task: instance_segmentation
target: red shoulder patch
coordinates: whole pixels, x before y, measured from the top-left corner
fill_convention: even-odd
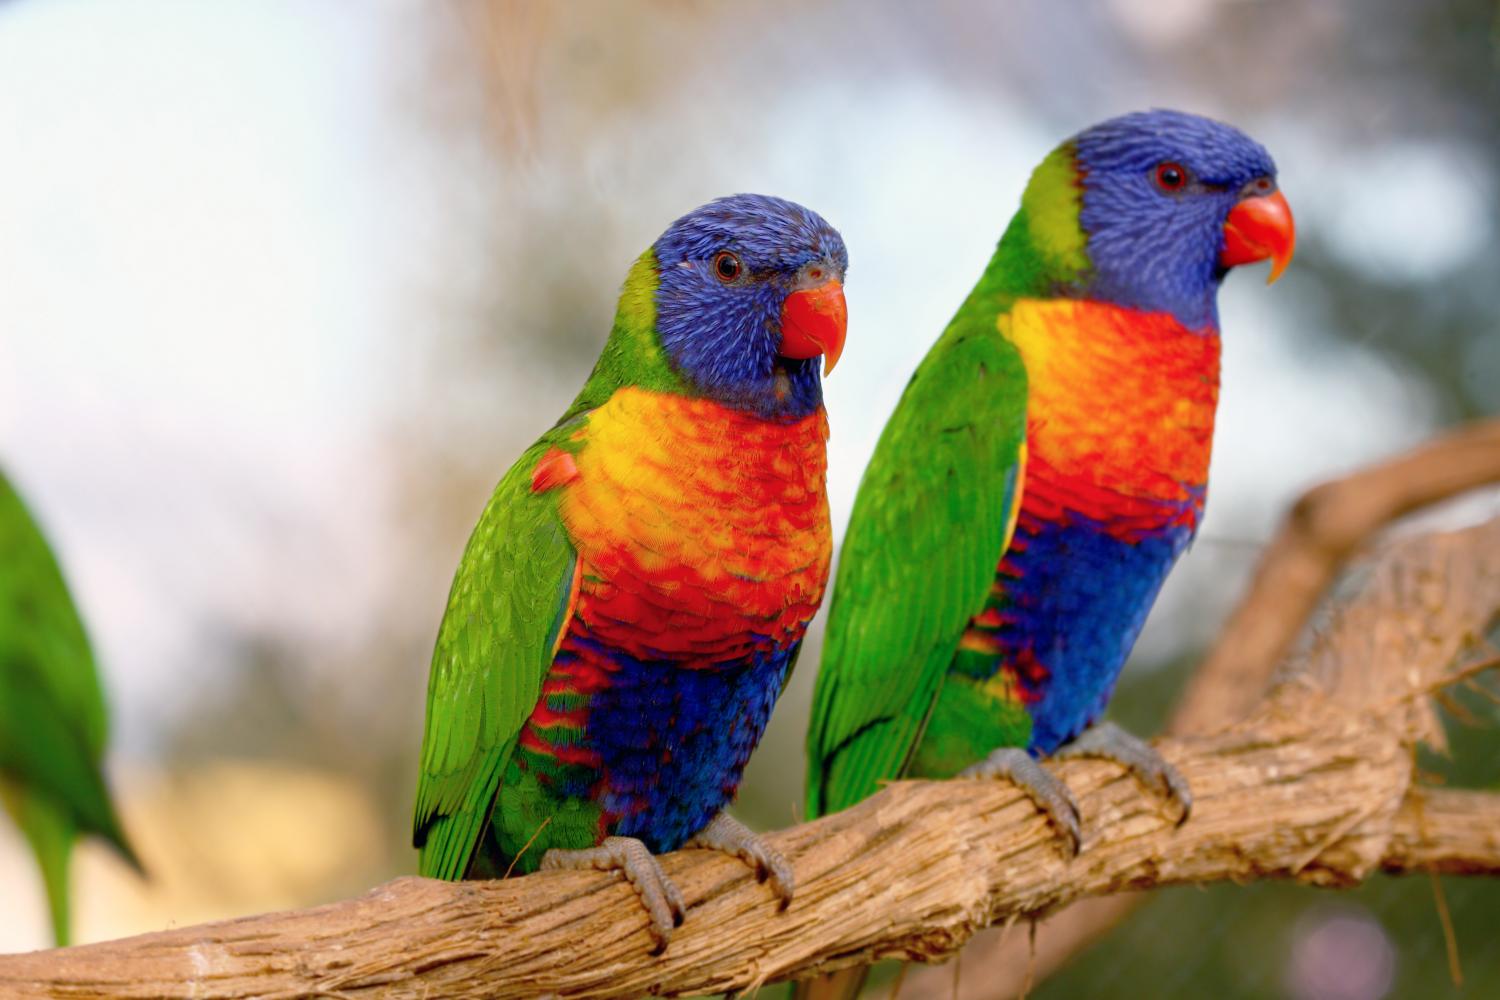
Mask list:
[[[531,481],[531,492],[538,493],[564,485],[578,478],[579,472],[573,455],[557,447],[553,447],[546,452],[537,463]]]

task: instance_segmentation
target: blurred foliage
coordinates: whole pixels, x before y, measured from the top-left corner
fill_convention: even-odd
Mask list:
[[[1437,143],[1467,151],[1473,173],[1486,179],[1493,193],[1500,176],[1500,60],[1492,32],[1481,29],[1497,23],[1494,3],[1484,0],[1420,4],[1383,0],[1359,8],[1359,26],[1380,25],[1381,31],[1350,30],[1331,56],[1336,63],[1326,79],[1342,81],[1337,93],[1364,87],[1385,107],[1380,123],[1395,138]],[[1496,311],[1495,262],[1500,252],[1500,203],[1491,198],[1487,243],[1462,267],[1427,281],[1378,280],[1356,264],[1329,253],[1316,237],[1305,242],[1297,263],[1320,289],[1325,325],[1342,337],[1374,348],[1409,366],[1436,387],[1448,421],[1500,411],[1500,312]]]

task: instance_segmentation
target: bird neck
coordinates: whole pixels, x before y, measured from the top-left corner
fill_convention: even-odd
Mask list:
[[[992,330],[998,318],[1019,300],[1070,296],[1082,288],[1090,268],[1086,237],[1078,222],[1081,200],[1072,148],[1066,143],[1047,157],[1034,171],[1023,195],[1020,209],[1013,216],[978,282],[960,309],[954,322]]]
[[[1148,313],[1169,313],[1190,330],[1214,333],[1217,326],[1216,295],[1224,270],[1211,263],[1196,264],[1193,254],[1177,254],[1166,268],[1149,255],[1151,249],[1134,242],[1102,238],[1098,218],[1086,227],[1090,210],[1097,216],[1100,208],[1086,209],[1074,144],[1066,142],[1051,153],[1032,174],[1020,205],[959,316],[969,313],[980,325],[987,326],[1020,299],[1073,299],[1131,308]]]
[[[611,333],[590,376],[563,420],[600,408],[621,389],[633,387],[661,394],[691,398],[714,398],[726,406],[748,416],[784,424],[800,421],[822,410],[821,359],[779,359],[761,379],[746,381],[740,392],[696,383],[671,362],[658,331],[657,293],[660,285],[655,252],[649,249],[633,264],[622,289]]]
[[[681,375],[672,368],[660,346],[655,330],[656,318],[655,296],[658,285],[655,252],[649,249],[633,263],[622,289],[610,335],[588,379],[563,420],[602,406],[620,389],[631,386],[654,392],[687,396],[692,392]]]

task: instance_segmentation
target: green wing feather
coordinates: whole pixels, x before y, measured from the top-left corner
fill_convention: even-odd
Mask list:
[[[72,841],[79,832],[101,834],[138,870],[141,866],[126,840],[103,776],[102,759],[107,739],[106,709],[87,634],[57,562],[43,534],[9,481],[0,473],[0,789],[5,804],[35,851],[46,882],[58,942],[68,939],[67,867]]]
[[[413,833],[414,845],[421,849],[421,874],[451,880],[465,877],[488,824],[498,785],[521,729],[539,699],[541,685],[551,662],[555,640],[569,613],[576,554],[557,513],[557,491],[531,492],[531,480],[536,464],[549,448],[565,446],[576,421],[557,426],[523,454],[498,484],[467,545],[453,583],[432,661]]]
[[[1014,521],[1023,473],[1026,405],[1025,371],[1016,349],[999,335],[992,320],[961,313],[919,366],[885,429],[861,483],[840,557],[808,739],[807,811],[810,817],[837,811],[875,792],[881,782],[900,777],[916,745],[968,620],[982,610]]]

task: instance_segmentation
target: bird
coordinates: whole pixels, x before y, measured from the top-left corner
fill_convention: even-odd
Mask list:
[[[1142,740],[1102,718],[1120,672],[1164,580],[1193,538],[1204,513],[1219,378],[1220,338],[1216,293],[1229,269],[1269,258],[1273,282],[1292,259],[1294,222],[1268,151],[1230,124],[1160,108],[1104,120],[1061,143],[1036,167],[989,263],[905,388],[862,477],[839,558],[807,739],[806,815],[814,817],[844,809],[897,778],[1004,777],[1024,789],[1076,853],[1083,837],[1077,805],[1065,786],[1039,761],[1068,755],[1112,758],[1168,798],[1185,821],[1192,794],[1179,772]],[[853,995],[862,974],[854,969],[803,992],[803,996]]]
[[[825,484],[828,425],[820,380],[838,361],[845,342],[847,250],[839,233],[815,212],[782,198],[741,193],[710,202],[675,221],[630,267],[603,352],[572,406],[506,471],[484,509],[457,567],[431,663],[413,830],[422,875],[443,879],[492,878],[544,869],[589,868],[620,871],[641,896],[656,951],[665,948],[686,907],[654,856],[684,847],[724,851],[745,860],[786,905],[794,891],[793,873],[785,858],[726,811],[795,660],[828,580],[832,540]]]
[[[81,835],[94,834],[107,841],[138,873],[144,870],[124,831],[103,773],[102,760],[107,740],[107,710],[87,633],[57,560],[42,531],[8,477],[0,471],[0,798],[36,856],[49,906],[54,943],[61,948],[71,941],[70,864],[73,846]]]

